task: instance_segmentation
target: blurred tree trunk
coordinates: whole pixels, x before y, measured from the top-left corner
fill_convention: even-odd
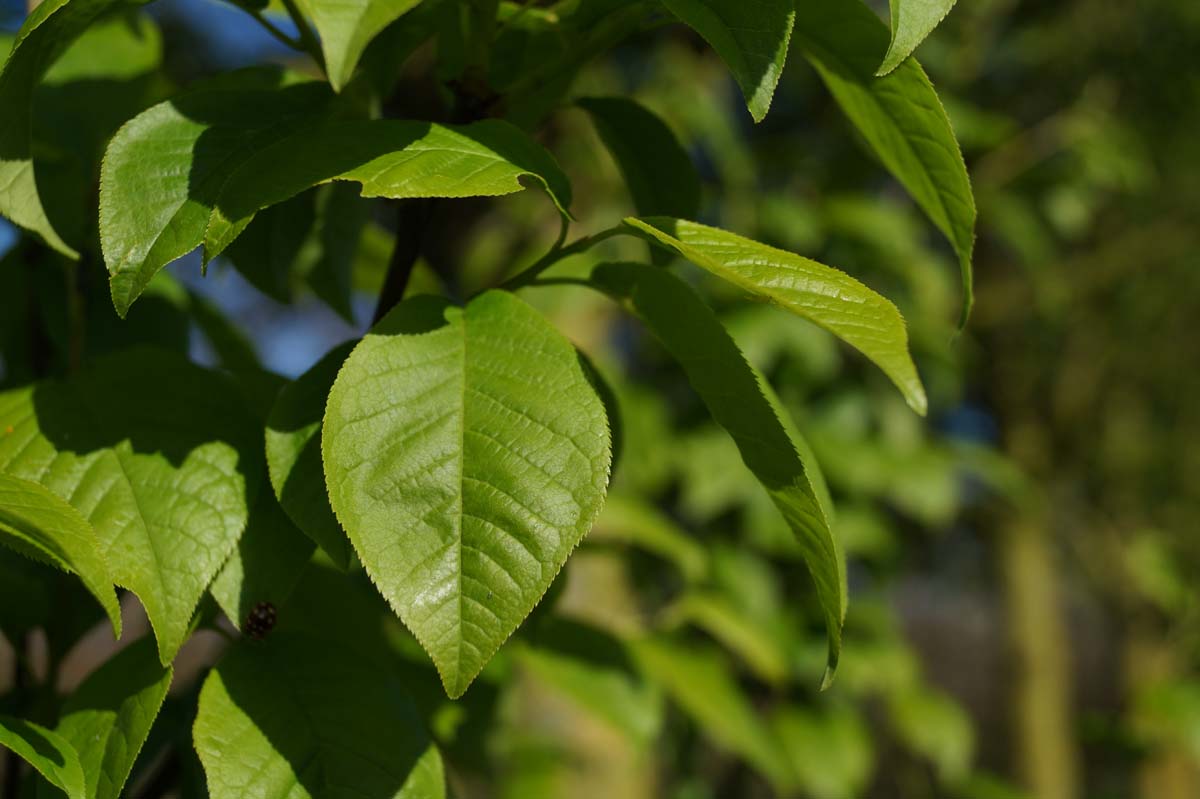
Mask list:
[[[1004,588],[1006,597],[1013,672],[1013,733],[1017,775],[1031,796],[1041,799],[1077,799],[1081,796],[1079,759],[1072,727],[1072,678],[1069,634],[1064,622],[1052,547],[1040,515],[1025,515],[1014,520],[1002,534],[1000,543]]]

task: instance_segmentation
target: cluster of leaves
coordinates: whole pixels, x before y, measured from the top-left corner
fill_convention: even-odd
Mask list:
[[[139,599],[154,635],[106,662],[59,707],[39,708],[20,695],[20,717],[0,716],[0,742],[34,766],[29,777],[76,797],[118,796],[131,776],[153,782],[157,764],[137,760],[165,699],[178,652],[197,629],[222,628],[219,613],[243,632],[183,706],[211,796],[288,795],[445,796],[445,766],[422,717],[444,706],[424,680],[417,643],[454,699],[487,670],[509,668],[497,651],[532,612],[601,513],[624,427],[615,394],[588,357],[520,295],[537,286],[584,285],[630,312],[661,343],[728,439],[810,575],[826,636],[825,683],[838,665],[847,606],[846,567],[826,484],[788,411],[699,291],[664,266],[683,259],[734,289],[815,323],[876,364],[919,414],[928,406],[900,313],[890,301],[838,269],[700,222],[701,186],[688,153],[660,117],[625,96],[574,98],[573,79],[597,55],[664,22],[680,21],[704,38],[729,67],[755,120],[764,118],[792,45],[809,60],[870,149],[948,239],[961,266],[967,314],[975,211],[965,167],[945,112],[912,51],[949,5],[894,2],[893,33],[857,0],[760,2],[567,0],[547,6],[472,0],[284,2],[289,23],[250,2],[243,9],[313,62],[304,72],[258,66],[174,88],[158,69],[162,46],[151,19],[115,0],[44,0],[15,35],[0,81],[0,211],[25,232],[4,263],[16,285],[2,330],[8,390],[0,394],[0,542],[71,577],[51,577],[18,559],[0,559],[5,588],[27,586],[46,601],[0,617],[10,641],[43,628],[54,664],[102,610],[120,637],[117,585]],[[717,736],[783,791],[796,786],[795,759],[767,740],[715,657],[645,638],[596,642],[597,633],[534,617],[535,640],[511,654],[528,670],[564,684],[644,737],[656,726],[637,717],[655,704],[624,680],[596,679],[619,651],[713,729],[743,720]],[[222,256],[267,294],[287,299],[300,283],[348,316],[356,266],[375,227],[371,197],[402,201],[376,323],[362,339],[337,348],[293,383],[263,371],[213,309],[169,280],[164,267],[199,248],[205,263]],[[451,198],[509,196],[534,186],[546,193],[559,217],[559,236],[548,252],[460,303],[408,290],[430,207]],[[637,215],[570,241],[572,180],[532,134],[570,104],[585,111],[619,167]],[[452,105],[451,123],[391,115],[401,68],[411,53],[436,53],[431,70]],[[616,501],[608,513],[624,511],[695,575],[707,559],[645,507]],[[584,278],[544,274],[572,256],[602,252],[620,237],[650,245],[645,262],[597,258]],[[733,610],[699,591],[671,611],[722,636]],[[221,355],[222,370],[198,368],[181,355],[190,323],[200,326]],[[768,680],[780,680],[782,656],[732,634]],[[794,716],[779,722],[799,750],[821,736]],[[94,597],[96,611],[55,605],[83,590]],[[408,673],[396,670],[394,647],[408,650]],[[100,262],[108,272],[106,291],[93,291]],[[59,277],[66,299],[43,300]]]

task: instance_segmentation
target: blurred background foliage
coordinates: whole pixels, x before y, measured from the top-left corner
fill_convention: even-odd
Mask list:
[[[824,470],[849,562],[852,597],[841,669],[833,688],[819,693],[825,651],[820,617],[787,528],[657,344],[602,300],[582,290],[526,290],[595,361],[616,394],[622,446],[605,515],[532,617],[461,702],[446,701],[426,660],[364,581],[358,592],[314,566],[291,602],[325,613],[353,646],[380,630],[446,754],[457,795],[465,797],[884,798],[1192,799],[1200,795],[1200,535],[1200,77],[1200,6],[1192,0],[963,1],[918,54],[940,90],[963,146],[979,206],[976,316],[958,335],[955,257],[860,142],[802,58],[789,64],[766,122],[753,125],[723,64],[682,26],[645,31],[581,73],[574,95],[630,94],[662,116],[687,146],[704,182],[700,220],[837,265],[895,300],[909,321],[916,360],[930,392],[930,419],[916,418],[879,373],[818,329],[744,297],[693,270],[752,362],[769,376]],[[178,262],[121,325],[114,319],[103,281],[82,287],[83,309],[64,302],[66,271],[5,270],[0,336],[21,350],[29,313],[44,316],[51,358],[71,360],[67,315],[84,314],[97,352],[140,338],[186,349],[203,362],[294,376],[368,324],[391,246],[388,215],[324,189],[280,210],[315,221],[309,241],[280,241],[264,213],[238,249],[201,279],[197,260]],[[113,54],[100,64],[64,58],[39,92],[37,140],[65,197],[87,183],[106,137],[124,120],[197,76],[288,55],[238,10],[206,0],[165,0],[134,21],[120,20],[88,34]],[[500,202],[462,201],[431,223],[429,258],[413,288],[463,297],[506,276],[552,242],[557,222],[542,197],[521,195]],[[585,112],[569,110],[551,116],[540,134],[575,181],[575,213],[584,229],[602,229],[630,212],[631,203]],[[513,5],[491,80],[545,48],[538,8]],[[399,78],[414,108],[437,99],[429,65],[446,53],[416,49]],[[554,275],[585,274],[595,259],[640,256],[642,243],[630,241],[559,267]],[[187,734],[188,718],[166,712],[156,744]],[[329,259],[353,262],[353,286],[330,285]],[[0,597],[19,590],[19,566],[5,558]],[[0,386],[28,381],[16,363],[2,365]],[[24,10],[9,2],[0,19],[12,31]],[[0,248],[28,246],[5,227]]]

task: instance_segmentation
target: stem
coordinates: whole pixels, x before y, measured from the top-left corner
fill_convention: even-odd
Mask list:
[[[501,284],[499,288],[510,291],[529,285],[543,272],[565,258],[584,252],[603,240],[627,233],[623,227],[617,226],[577,240],[570,245],[562,246],[561,238],[549,252],[529,267]]]
[[[309,53],[322,69],[326,69],[325,59],[318,39],[313,31],[304,15],[296,5],[295,0],[282,0],[288,13],[298,30],[300,49]]]
[[[273,23],[259,10],[243,6],[239,6],[249,14],[273,37],[290,48],[304,52],[306,48],[301,40],[290,37]]]
[[[377,323],[402,300],[413,271],[422,251],[425,233],[429,225],[434,208],[434,200],[423,198],[396,201],[396,240],[373,319],[373,324]]]

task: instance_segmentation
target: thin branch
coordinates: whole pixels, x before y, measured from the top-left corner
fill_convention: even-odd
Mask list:
[[[586,251],[596,244],[606,239],[628,233],[621,225],[600,232],[591,236],[586,236],[566,246],[562,246],[562,237],[548,253],[526,269],[501,284],[499,288],[510,291],[528,285],[547,269],[566,258]]]
[[[319,40],[310,26],[306,18],[297,6],[294,0],[283,0],[284,7],[298,29],[300,48],[309,53],[324,71],[327,68]]]
[[[372,323],[377,323],[396,305],[402,301],[414,268],[421,255],[425,234],[430,222],[435,205],[434,200],[421,198],[396,201],[396,218],[395,243]]]

